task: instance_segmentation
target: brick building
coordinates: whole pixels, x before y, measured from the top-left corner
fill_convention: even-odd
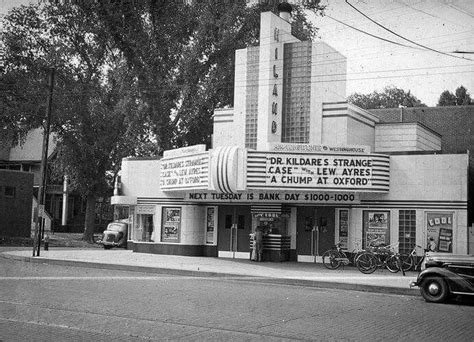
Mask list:
[[[381,122],[391,124],[396,124],[401,122],[410,123],[418,122],[436,131],[441,137],[441,153],[446,154],[468,154],[470,162],[469,165],[469,187],[468,194],[469,198],[468,219],[468,225],[472,227],[474,218],[474,207],[473,209],[474,198],[474,105],[468,106],[458,106],[424,107],[396,108],[368,110],[368,111],[380,118]]]

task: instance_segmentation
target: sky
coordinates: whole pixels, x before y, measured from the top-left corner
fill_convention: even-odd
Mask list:
[[[435,106],[442,91],[448,90],[454,93],[459,86],[464,85],[474,100],[474,54],[456,54],[451,52],[456,50],[474,52],[474,0],[348,0],[351,4],[370,18],[398,35],[393,34],[372,22],[347,4],[345,0],[322,0],[326,7],[326,17],[312,17],[314,24],[320,28],[319,35],[321,39],[347,57],[347,96],[355,92],[368,94],[374,91],[382,91],[385,86],[395,86],[410,92],[428,106]],[[417,49],[401,46],[378,39],[344,25],[346,24],[381,38],[417,48]],[[447,53],[453,57],[438,53],[432,50]],[[414,43],[430,48],[422,48]],[[403,39],[398,36],[411,40],[412,42]]]
[[[394,86],[410,92],[428,106],[435,106],[441,93],[445,90],[453,92],[462,84],[474,99],[474,54],[456,54],[451,52],[456,50],[474,52],[474,0],[348,0],[348,2],[376,22],[400,36],[395,35],[372,22],[347,4],[345,0],[320,0],[326,6],[326,17],[312,16],[311,18],[319,29],[319,38],[347,57],[347,96],[355,92],[368,94],[374,91],[382,91],[385,86]],[[10,7],[30,2],[30,0],[0,0],[0,14],[5,14]],[[349,27],[347,25],[387,40],[413,47],[406,47],[387,42],[373,37]],[[449,56],[433,51],[434,50],[449,54]],[[398,36],[406,38],[413,42],[402,39]]]

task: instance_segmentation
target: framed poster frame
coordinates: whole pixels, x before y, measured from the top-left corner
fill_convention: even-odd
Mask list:
[[[386,245],[390,244],[390,211],[372,210],[363,210],[363,248],[368,248],[370,243],[377,245],[382,244]]]
[[[181,237],[181,214],[182,210],[181,207],[162,207],[162,218],[161,237],[161,241],[164,242],[176,243],[180,243]]]

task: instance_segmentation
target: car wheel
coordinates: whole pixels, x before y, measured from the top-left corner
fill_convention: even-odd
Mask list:
[[[449,291],[448,286],[445,280],[441,277],[435,276],[427,277],[421,282],[420,291],[423,297],[426,301],[431,302],[439,303],[445,301],[449,295]]]
[[[104,245],[104,247],[103,245],[104,249],[110,249],[113,247],[109,245]]]

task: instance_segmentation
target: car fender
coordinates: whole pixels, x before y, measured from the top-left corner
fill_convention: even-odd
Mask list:
[[[422,282],[426,277],[431,276],[436,276],[441,277],[445,279],[451,292],[471,292],[474,290],[472,285],[465,279],[459,275],[453,272],[448,269],[441,267],[430,267],[419,273],[415,286],[420,286]]]

